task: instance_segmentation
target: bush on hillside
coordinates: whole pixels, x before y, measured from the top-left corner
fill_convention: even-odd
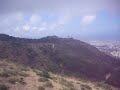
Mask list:
[[[12,84],[16,84],[17,82],[23,85],[26,84],[26,83],[22,77],[21,78],[15,77],[10,77],[8,80],[8,82]]]
[[[27,83],[23,80],[25,79],[21,77],[19,80],[19,82],[20,84],[25,85]]]
[[[100,82],[95,84],[98,86],[96,87],[100,87],[106,90],[112,90],[111,86],[107,84]]]
[[[92,90],[92,88],[86,84],[81,84],[80,87],[81,85],[81,90]]]
[[[73,87],[73,84],[70,82],[62,78],[60,78],[59,81],[60,84],[65,86],[68,87]]]
[[[39,85],[38,90],[44,90],[46,89],[42,86],[40,86]]]
[[[49,81],[48,81],[44,83],[44,87],[48,87],[52,88],[53,86],[51,82]]]
[[[10,77],[8,80],[8,82],[12,84],[17,84],[15,83],[19,82],[19,78],[15,77]]]
[[[42,77],[37,80],[41,82],[45,82],[49,81],[48,78],[44,77]]]
[[[73,87],[61,87],[63,88],[58,90],[77,90]]]
[[[21,71],[20,73],[19,71],[19,75],[24,77],[28,77],[30,75],[26,73]]]
[[[42,77],[49,78],[50,78],[50,73],[49,75],[48,71],[44,70],[41,72],[42,71],[36,72],[37,74],[38,75]]]
[[[6,77],[6,78],[10,77],[9,73],[4,71],[0,72],[0,77]]]
[[[0,84],[0,90],[9,90],[9,87],[3,84]]]

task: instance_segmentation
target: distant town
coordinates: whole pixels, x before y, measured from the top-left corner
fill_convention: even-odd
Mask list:
[[[120,41],[89,41],[90,44],[93,45],[101,51],[106,53],[115,57],[120,58]]]

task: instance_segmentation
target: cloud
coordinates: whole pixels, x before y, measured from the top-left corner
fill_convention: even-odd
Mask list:
[[[80,13],[86,13],[97,12],[95,11],[106,9],[108,11],[115,13],[115,12],[120,13],[120,9],[119,11],[120,5],[120,0],[59,0],[61,1],[55,0],[34,0],[36,1],[32,0],[0,0],[0,14],[4,13],[19,12],[33,12],[31,13],[40,12],[52,12],[56,13],[61,12],[66,12],[65,8],[66,9],[70,9],[71,14]]]
[[[31,24],[35,24],[41,22],[42,19],[40,15],[36,14],[32,14],[29,21],[30,21]]]
[[[65,27],[69,27],[69,29],[71,29],[69,23],[72,23],[73,27],[77,26],[77,23],[79,24],[80,23],[82,26],[89,25],[96,19],[96,15],[101,11],[109,12],[109,14],[120,14],[120,0],[0,0],[0,22],[1,20],[0,27],[0,33],[4,33],[16,36],[23,37],[39,37],[43,35],[52,35],[57,33],[58,34],[63,31],[69,32],[70,30],[67,31]],[[50,17],[51,14],[53,16],[52,20],[49,20],[45,17]],[[74,21],[75,18],[77,18],[78,22],[73,24],[72,21]],[[77,29],[81,29],[78,25]],[[79,20],[81,19],[79,18],[82,18],[80,22]]]
[[[81,25],[83,26],[91,24],[96,18],[96,15],[87,15],[83,17],[81,21]]]
[[[42,35],[46,35],[44,34],[46,33],[50,34],[49,33],[53,34],[55,32],[61,32],[64,28],[64,26],[70,22],[71,18],[72,18],[70,14],[66,13],[62,14],[56,14],[55,18],[56,16],[56,18],[50,21],[48,21],[45,19],[43,18],[45,18],[44,15],[43,15],[39,13],[31,13],[33,14],[29,13],[30,14],[24,13],[22,13],[18,12],[20,13],[15,13],[3,15],[3,17],[0,17],[1,22],[0,25],[0,30],[1,28],[0,32],[3,33],[4,33],[15,36],[24,37],[30,36],[32,37],[36,37],[40,36],[37,34],[45,33]],[[48,15],[48,16],[52,14],[51,13],[49,14]]]
[[[25,31],[29,31],[30,30],[30,26],[28,25],[23,25],[22,29]]]

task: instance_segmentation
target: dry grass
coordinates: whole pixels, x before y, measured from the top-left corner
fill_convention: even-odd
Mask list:
[[[56,75],[47,71],[44,71],[34,70],[22,67],[15,64],[6,62],[6,61],[3,63],[2,64],[0,60],[0,81],[1,79],[0,86],[0,90],[8,90],[8,89],[12,90],[16,90],[16,88],[18,88],[17,90],[49,90],[49,88],[53,90],[118,90],[114,88],[110,88],[112,87],[108,85],[103,83],[97,83],[86,81],[85,83],[85,81],[81,79],[77,79],[74,77],[70,77],[66,76],[66,77],[56,74]],[[8,87],[9,86],[11,87]],[[1,89],[2,88],[4,89]]]

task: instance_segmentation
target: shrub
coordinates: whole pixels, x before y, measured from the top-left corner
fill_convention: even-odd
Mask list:
[[[59,81],[60,84],[68,87],[73,87],[73,84],[68,81],[64,80],[66,79],[60,78]]]
[[[7,72],[4,71],[0,73],[0,77],[4,77],[8,78],[10,76],[8,72]]]
[[[56,82],[57,82],[57,78],[54,76],[52,76],[51,79],[55,81]]]
[[[16,69],[5,69],[1,72],[0,73],[0,77],[6,77],[7,78],[11,76],[17,76],[19,71]]]
[[[42,76],[42,72],[38,71],[33,71],[36,72],[36,75],[41,76]]]
[[[9,87],[3,84],[0,84],[0,90],[8,90],[9,88]]]
[[[17,82],[24,85],[25,83],[26,85],[26,83],[22,77],[21,78],[15,77],[10,77],[8,81],[8,82],[12,84],[16,84],[16,82]]]
[[[44,90],[46,89],[42,86],[40,86],[39,85],[38,90]]]
[[[10,77],[8,81],[9,83],[14,84],[17,82],[19,82],[19,78],[15,77]]]
[[[19,75],[24,77],[28,77],[30,75],[24,72],[20,72]]]
[[[30,71],[30,67],[24,66],[20,66],[20,70],[23,71]]]
[[[101,83],[96,83],[97,87],[100,87],[106,90],[112,90],[111,86],[107,84],[100,82]]]
[[[45,82],[49,81],[46,77],[42,77],[37,80],[41,82]]]
[[[50,78],[50,73],[49,75],[48,71],[44,70],[42,72],[38,71],[40,72],[37,72],[37,76],[38,75],[42,77]]]
[[[81,84],[81,90],[92,90],[92,88],[86,84]]]
[[[50,73],[49,75],[48,71],[44,70],[42,72],[42,76],[48,78],[50,78]]]
[[[61,87],[63,88],[59,90],[77,90],[73,87]]]
[[[36,69],[31,69],[34,71],[32,72],[38,73],[40,71]]]
[[[20,84],[25,85],[26,83],[22,77],[21,77],[19,81]]]
[[[44,83],[44,86],[47,87],[51,87],[52,89],[53,86],[51,82],[49,81],[48,81]]]
[[[82,84],[80,82],[76,82],[76,84]]]

